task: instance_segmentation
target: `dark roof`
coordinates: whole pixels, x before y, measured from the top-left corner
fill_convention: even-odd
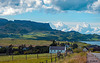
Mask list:
[[[92,45],[88,46],[88,48],[90,48],[99,47],[96,45]]]
[[[50,46],[50,48],[48,49],[53,50],[65,50],[65,46]]]

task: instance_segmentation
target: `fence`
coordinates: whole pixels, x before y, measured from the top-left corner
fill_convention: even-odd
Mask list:
[[[55,63],[61,59],[65,59],[63,58],[66,57],[66,56],[67,55],[63,54],[59,57],[57,57],[57,55],[54,57],[53,58],[51,53],[50,57],[51,55],[50,60],[51,61],[46,60],[39,63]]]
[[[64,54],[62,57],[58,58],[57,55],[58,54],[51,54],[47,53],[49,54],[46,53],[44,54],[37,54],[23,55],[14,55],[4,56],[0,56],[0,62],[5,61],[9,61],[20,60],[24,60],[33,59],[34,61],[34,58],[37,62],[38,63],[50,63],[55,62],[60,59],[65,57],[64,56]],[[38,60],[39,60],[39,61],[38,62]]]

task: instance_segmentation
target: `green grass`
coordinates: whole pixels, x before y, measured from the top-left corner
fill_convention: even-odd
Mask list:
[[[32,45],[35,46],[41,45],[40,46],[46,45],[47,46],[51,44],[53,42],[51,41],[39,40],[25,40],[17,39],[13,40],[9,39],[0,39],[0,46],[7,46],[11,44],[17,46],[24,44],[26,44],[26,46]]]
[[[39,54],[38,57],[39,56],[37,60],[37,55],[35,54],[29,55],[27,55],[27,61],[26,59],[26,55],[13,55],[13,62],[12,60],[12,56],[0,56],[0,63],[38,63],[42,62],[46,63],[46,59],[49,63],[51,59],[50,58],[50,54],[44,53],[46,54]],[[40,46],[45,45],[49,45],[53,42],[49,41],[41,40],[21,40],[17,39],[13,40],[9,39],[1,39],[0,41],[0,45],[2,45],[6,46],[11,44],[15,45],[19,45],[23,44],[30,45],[30,44],[35,46],[38,45]],[[59,63],[71,63],[75,61],[82,60],[80,61],[85,61],[83,63],[87,60],[86,59],[82,59],[86,57],[85,54],[86,53],[75,53],[70,55],[69,55],[64,59],[59,61]],[[76,43],[80,46],[78,47],[84,46],[88,46],[89,44],[78,42],[74,42]],[[53,61],[54,61],[55,55],[54,53],[53,57]],[[64,41],[60,41],[61,44],[61,42],[64,43]],[[73,58],[78,58],[76,59],[71,59]],[[70,41],[69,43],[71,43]]]
[[[32,38],[36,39],[37,38],[32,35],[23,35],[23,38]]]
[[[51,61],[51,57],[50,54],[44,53],[46,54],[38,54],[38,58],[37,59],[37,54],[27,55],[27,61],[26,59],[26,55],[13,55],[13,62],[12,60],[12,56],[0,56],[0,63],[33,63],[46,62],[46,59],[49,63]],[[53,61],[54,61],[54,57],[55,59],[56,54],[52,54]]]
[[[93,38],[90,40],[96,41],[100,41],[100,39],[94,38]]]
[[[38,54],[38,58],[37,59],[37,54],[27,55],[27,61],[26,59],[26,55],[13,55],[13,59],[12,61],[12,56],[0,56],[0,63],[40,63],[41,62],[46,63],[46,59],[48,62],[49,63],[51,62],[51,58],[50,54],[46,53],[44,54]],[[64,59],[60,59],[59,61],[58,57],[56,60],[58,61],[55,63],[81,63],[79,62],[84,63],[86,63],[86,53],[84,52],[79,52],[81,53],[68,54]],[[55,60],[56,54],[53,54],[52,57],[53,62],[55,62]]]
[[[76,44],[80,47],[87,46],[91,45],[89,44],[88,44],[80,42],[73,42]]]
[[[48,32],[31,32],[33,33],[29,33],[29,35],[25,35],[25,34],[22,36],[19,37],[26,38],[30,38],[37,39],[37,37],[45,37],[51,35],[49,36],[53,35],[48,33]]]
[[[32,45],[35,46],[49,46],[52,42],[53,41],[40,40],[29,40],[17,39],[11,40],[13,39],[0,39],[0,46],[9,46],[11,44],[15,46],[20,46],[18,45],[26,44],[26,46]],[[80,46],[88,46],[89,44],[78,42],[73,42],[79,45]],[[56,42],[65,43],[65,41],[64,41],[58,41]],[[70,44],[72,43],[70,42],[69,42]]]

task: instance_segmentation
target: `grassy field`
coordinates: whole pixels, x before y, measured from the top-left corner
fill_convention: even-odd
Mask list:
[[[40,63],[41,62],[46,63],[46,59],[48,62],[49,63],[51,62],[51,58],[50,54],[39,54],[37,59],[37,55],[35,54],[33,55],[27,55],[27,61],[26,59],[26,55],[19,55],[13,56],[13,60],[12,62],[12,58],[11,60],[12,56],[1,56],[0,59],[0,63]],[[86,63],[86,53],[82,52],[80,53],[69,54],[63,59],[58,60],[60,59],[56,59],[58,61],[56,63]],[[53,54],[52,57],[53,62],[55,63],[55,57],[57,55]]]
[[[51,44],[53,42],[51,41],[39,40],[27,40],[15,39],[14,40],[10,39],[0,39],[0,46],[7,46],[11,44],[16,46],[24,44],[26,44],[26,47],[28,45],[39,46],[37,45],[41,46],[46,45],[46,46]]]
[[[27,55],[27,56],[26,58],[26,55],[13,55],[13,62],[12,60],[12,56],[0,56],[0,63],[38,63],[42,62],[46,63],[46,59],[48,62],[49,63],[50,63],[51,59],[50,54],[44,53],[46,54],[38,54],[38,58],[37,59],[37,54]],[[53,42],[52,41],[38,40],[21,40],[17,39],[13,40],[9,39],[0,39],[0,45],[3,46],[1,45],[6,46],[7,46],[11,44],[14,45],[19,46],[17,45],[22,45],[23,44],[36,46],[39,45],[40,46],[45,45],[49,45]],[[82,53],[84,52],[80,53],[76,53],[68,55],[63,59],[62,59],[56,62],[59,63],[57,62],[62,63],[86,63],[86,53]],[[79,47],[86,46],[90,45],[89,44],[78,42],[73,42],[75,43],[68,42],[71,44],[77,43]],[[55,56],[57,55],[53,54],[52,58],[53,56],[53,62],[55,60]],[[63,43],[61,40],[60,43],[62,42]],[[27,60],[25,59],[27,58]]]
[[[89,44],[88,44],[80,42],[73,42],[76,44],[80,47],[87,46],[91,45]]]
[[[52,42],[53,41],[40,40],[30,40],[18,39],[13,39],[15,40],[10,39],[6,38],[8,39],[0,39],[0,46],[9,46],[11,44],[15,46],[18,46],[24,44],[27,46],[31,45],[36,46],[49,46]],[[73,42],[79,45],[80,46],[85,46],[89,45],[89,44],[78,42]],[[64,41],[58,41],[56,42],[65,43],[65,41]],[[69,43],[71,43],[70,41]]]
[[[86,63],[86,53],[82,52],[78,53],[76,53],[68,55],[63,59],[56,62],[57,63]]]
[[[35,63],[46,62],[46,59],[49,63],[51,60],[51,55],[49,54],[38,54],[38,58],[37,59],[37,54],[33,54],[31,55],[27,55],[27,61],[26,59],[26,55],[13,55],[13,62],[12,60],[12,56],[0,56],[0,63]],[[52,54],[52,58],[53,62],[56,56],[56,54]]]

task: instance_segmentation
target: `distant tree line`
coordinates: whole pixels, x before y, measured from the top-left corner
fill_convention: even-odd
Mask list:
[[[16,55],[21,54],[35,54],[39,53],[37,54],[42,53],[48,53],[49,51],[49,46],[36,46],[34,47],[31,45],[27,47],[25,46],[27,45],[21,45],[16,48],[15,49],[13,45],[9,45],[8,47],[1,47],[0,49],[0,53],[6,53],[7,55],[18,54]]]
[[[23,54],[36,54],[45,53],[49,53],[49,46],[36,46],[34,47],[31,45],[27,47],[24,43],[24,45],[21,45],[17,47],[14,47],[12,44],[6,47],[1,47],[0,49],[0,53],[4,53],[8,55],[12,55],[12,54],[16,55]],[[72,44],[67,42],[63,43],[56,42],[54,39],[50,45],[51,46],[64,46],[68,45],[73,49],[78,48],[78,45],[76,44]]]

